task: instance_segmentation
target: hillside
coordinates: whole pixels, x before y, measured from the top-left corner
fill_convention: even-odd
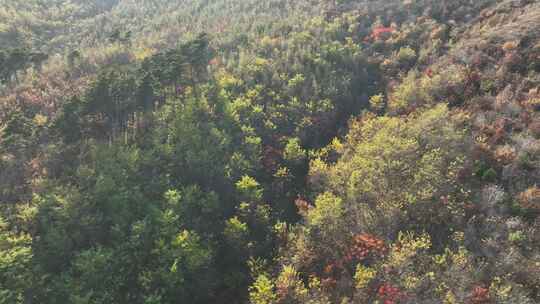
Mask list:
[[[0,0],[0,304],[33,303],[145,303],[228,303],[281,304],[304,303],[453,304],[540,303],[540,2],[533,0],[215,0],[135,0]]]

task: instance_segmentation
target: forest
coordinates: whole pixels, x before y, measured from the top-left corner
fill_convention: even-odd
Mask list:
[[[432,304],[540,304],[540,0],[0,0],[0,304]]]

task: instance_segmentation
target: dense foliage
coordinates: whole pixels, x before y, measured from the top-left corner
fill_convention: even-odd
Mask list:
[[[446,303],[539,303],[540,295],[540,2],[528,0],[338,0],[221,0],[211,1],[53,0],[0,0],[0,303],[44,303],[241,303],[264,304],[301,303]]]

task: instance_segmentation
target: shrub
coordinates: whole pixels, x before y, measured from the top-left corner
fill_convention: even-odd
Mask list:
[[[535,167],[536,169],[536,162],[537,156],[535,156],[532,152],[534,151],[529,151],[525,150],[520,152],[518,156],[518,164],[521,169],[528,170],[534,170]]]
[[[242,246],[247,237],[248,233],[248,228],[246,223],[241,222],[238,217],[233,217],[227,221],[225,227],[224,234],[228,241],[229,241],[237,246]]]
[[[415,50],[409,47],[402,47],[397,53],[395,56],[399,64],[402,68],[408,68],[414,64],[416,60],[417,56]]]
[[[480,286],[475,286],[472,291],[472,293],[469,300],[469,303],[474,304],[487,304],[491,302],[489,293],[489,289],[479,285]]]
[[[259,201],[262,197],[262,190],[259,183],[255,179],[247,175],[242,177],[236,184],[237,191],[241,194],[243,200],[250,201]]]
[[[535,138],[540,139],[540,121],[536,121],[531,123],[528,128],[531,133]]]
[[[371,97],[369,101],[370,103],[371,109],[377,112],[379,112],[383,110],[385,106],[384,97],[384,95],[383,94],[379,94]]]
[[[508,238],[509,241],[515,243],[519,243],[523,242],[526,238],[526,237],[522,231],[517,231],[509,233]]]
[[[517,155],[515,149],[510,146],[506,145],[504,146],[498,147],[495,151],[495,159],[500,163],[504,165],[504,164],[508,164],[512,162],[516,159]]]
[[[389,98],[388,105],[388,109],[391,114],[403,114],[409,112],[416,104],[421,103],[424,98],[422,92],[419,88],[418,81],[419,77],[419,73],[416,71],[410,71],[400,85],[394,89],[392,93]]]
[[[299,274],[296,269],[292,266],[284,266],[276,281],[276,291],[279,301],[283,303],[288,303],[297,299],[301,298],[301,295],[305,294],[306,290],[303,283],[299,278]]]
[[[382,300],[384,304],[393,304],[400,303],[400,301],[404,300],[406,297],[405,293],[403,292],[398,288],[388,283],[383,283],[378,289],[377,294],[378,298]]]
[[[485,181],[491,182],[495,181],[497,177],[497,172],[492,168],[490,168],[488,169],[482,173],[482,179]]]
[[[370,282],[374,279],[377,273],[377,271],[371,268],[363,266],[362,264],[358,264],[356,270],[354,278],[356,283],[356,288],[359,289],[363,289],[367,287]]]
[[[518,195],[518,200],[522,208],[535,210],[540,211],[540,189],[536,186],[534,186],[522,192]]]
[[[285,160],[295,164],[299,164],[306,160],[307,154],[307,152],[301,147],[300,140],[299,138],[290,138],[287,142],[283,152],[283,157]]]
[[[343,214],[342,203],[342,199],[334,195],[329,192],[327,192],[318,196],[315,203],[315,208],[310,209],[307,215],[307,220],[310,226],[318,227],[321,229],[330,229],[338,223]]]
[[[346,262],[357,261],[363,261],[369,258],[380,258],[386,253],[387,249],[385,245],[384,241],[374,236],[364,233],[356,235],[353,239],[353,243],[348,252],[345,258]]]
[[[251,304],[272,304],[276,302],[277,296],[274,291],[275,286],[273,282],[267,277],[263,275],[260,275],[249,289],[249,296]]]
[[[485,93],[489,94],[494,92],[496,88],[496,85],[494,80],[487,78],[489,79],[482,79],[480,85],[480,89]]]
[[[508,52],[510,52],[516,50],[518,46],[518,42],[514,41],[507,41],[509,42],[505,42],[502,47],[503,51]]]

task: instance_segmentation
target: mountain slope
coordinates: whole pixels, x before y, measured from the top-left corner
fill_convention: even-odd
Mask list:
[[[59,1],[52,2],[0,0],[0,77],[0,303],[386,303],[537,303],[540,299],[540,207],[539,203],[540,153],[540,5],[537,1],[514,0],[298,1],[271,0],[195,1]]]

